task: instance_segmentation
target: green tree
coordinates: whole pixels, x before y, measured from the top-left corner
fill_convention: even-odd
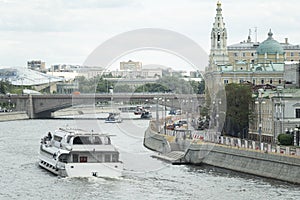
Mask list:
[[[167,92],[168,90],[169,89],[165,86],[159,83],[147,83],[143,85],[136,88],[135,91],[136,92],[148,92],[152,93],[157,92]]]
[[[5,81],[1,80],[0,83],[0,94],[3,94],[12,93],[12,92],[16,87],[12,85],[9,81]]]
[[[203,80],[200,82],[199,82],[197,90],[197,94],[204,94],[205,92],[205,81]]]
[[[293,139],[294,139],[292,134],[279,134],[278,136],[278,140],[281,145],[292,145],[293,143]]]
[[[99,93],[107,93],[109,92],[109,88],[112,87],[114,87],[114,83],[111,81],[106,80],[108,79],[103,79],[102,77],[98,77],[97,81],[96,85],[97,83],[96,92]]]
[[[250,104],[252,100],[252,92],[251,87],[250,85],[238,84],[233,83],[231,84],[226,85],[225,89],[226,93],[226,97],[227,107],[226,112],[225,123],[223,128],[223,132],[228,135],[235,136],[242,136],[245,129],[248,129],[249,123],[249,116],[251,115]]]
[[[132,86],[131,88],[128,84],[114,84],[114,92],[118,93],[122,93],[122,92],[126,93],[126,92],[128,93],[133,92]]]

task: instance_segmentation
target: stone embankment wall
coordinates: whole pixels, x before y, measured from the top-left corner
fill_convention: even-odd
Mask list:
[[[290,156],[271,153],[264,153],[252,150],[226,146],[210,143],[206,143],[204,142],[199,144],[192,144],[187,150],[185,157],[186,161],[194,164],[198,164],[202,163],[223,168],[256,175],[264,177],[272,178],[289,182],[300,184],[300,158],[296,156]]]
[[[184,150],[180,147],[185,147],[185,162],[193,164],[205,164],[228,169],[241,172],[274,179],[300,184],[300,157],[296,155],[288,155],[277,152],[277,153],[270,151],[263,151],[247,148],[243,148],[237,145],[235,146],[230,146],[222,144],[218,144],[209,142],[205,142],[198,140],[184,140],[180,138],[176,139],[176,135],[171,141],[169,135],[165,135],[159,134],[155,131],[155,127],[151,123],[145,133],[144,146],[152,150],[163,153],[171,151],[175,147],[180,149],[178,150]],[[181,145],[183,141],[186,145]]]
[[[0,113],[0,121],[5,121],[20,120],[29,119],[28,114],[27,116],[26,112],[2,112],[4,113]]]
[[[184,151],[189,147],[191,140],[186,139],[183,135],[178,134],[176,135],[168,134],[168,131],[166,131],[166,134],[158,134],[156,130],[155,123],[151,121],[148,128],[145,132],[144,137],[144,146],[151,150],[156,151],[162,153],[167,153],[171,151]]]
[[[156,133],[158,132],[153,131],[153,129],[151,127],[151,121],[150,124],[146,131],[145,130],[144,139],[144,146],[149,149],[155,151],[162,153],[166,153],[171,151],[171,148],[169,143],[165,137],[162,135]]]

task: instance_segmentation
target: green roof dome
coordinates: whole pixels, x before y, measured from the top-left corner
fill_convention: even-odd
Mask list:
[[[260,44],[258,48],[257,49],[257,53],[260,54],[266,54],[264,53],[271,54],[284,54],[284,52],[283,48],[280,43],[273,39],[272,35],[274,34],[270,30],[268,34],[268,38]]]

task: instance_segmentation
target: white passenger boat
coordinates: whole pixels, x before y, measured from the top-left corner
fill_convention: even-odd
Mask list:
[[[105,120],[106,123],[121,123],[122,121],[122,117],[121,119],[120,113],[109,113],[109,115]]]
[[[119,153],[115,147],[111,143],[110,135],[92,132],[88,132],[80,129],[61,128],[53,133],[53,134],[49,132],[47,136],[43,137],[41,141],[39,157],[39,165],[44,168],[57,175],[64,177],[100,177],[117,178],[122,176],[123,168],[123,163],[119,159]]]

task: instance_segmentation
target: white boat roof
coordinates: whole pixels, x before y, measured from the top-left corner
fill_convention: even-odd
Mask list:
[[[80,151],[78,152],[87,151],[93,152],[94,151],[100,152],[98,151],[105,152],[117,152],[117,151],[113,145],[74,145],[73,144],[71,152],[72,150],[72,152],[77,151],[75,152]]]
[[[109,136],[107,137],[111,136],[111,135],[95,132],[91,131],[87,131],[80,129],[63,128],[61,128],[55,131],[54,135],[59,136],[63,138],[66,135],[75,135],[73,136],[78,135],[92,135],[105,136]]]

